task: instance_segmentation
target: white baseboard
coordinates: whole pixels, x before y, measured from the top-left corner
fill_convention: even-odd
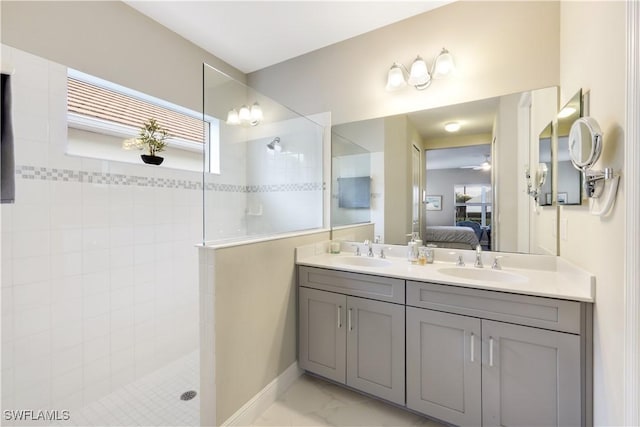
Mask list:
[[[304,372],[299,368],[297,361],[291,365],[280,375],[272,381],[259,392],[230,417],[220,425],[223,427],[228,426],[245,426],[252,425],[255,420],[270,406],[274,403],[283,392],[287,390],[292,383]]]

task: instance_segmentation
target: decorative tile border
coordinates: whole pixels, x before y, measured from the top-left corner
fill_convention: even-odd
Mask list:
[[[17,165],[16,170],[16,177],[31,180],[41,180],[63,182],[93,183],[97,184],[135,186],[197,190],[202,190],[202,183],[198,181],[178,179],[135,176],[97,172],[80,171],[23,165]],[[326,188],[324,183],[318,182],[308,183],[273,184],[257,185],[246,185],[215,183],[205,183],[206,191],[248,193],[279,192],[310,191],[318,191]]]

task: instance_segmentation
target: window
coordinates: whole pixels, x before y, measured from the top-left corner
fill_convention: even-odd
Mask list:
[[[478,223],[485,228],[491,225],[492,196],[491,187],[485,184],[471,184],[469,185],[454,185],[456,223],[460,221],[473,221]]]
[[[123,160],[124,156],[120,143],[122,139],[135,137],[144,121],[154,117],[170,134],[167,146],[173,150],[172,156],[181,157],[185,165],[190,158],[195,170],[202,169],[201,153],[205,152],[209,173],[219,173],[219,129],[218,120],[212,117],[202,118],[202,114],[159,99],[74,70],[69,69],[67,81],[68,85],[68,126],[83,131],[114,137],[110,139],[100,138],[92,138],[90,134],[84,134],[82,140],[94,139],[86,143],[84,147],[78,147],[79,143],[75,141],[72,150],[72,154],[86,155],[90,157],[106,157],[112,160]]]

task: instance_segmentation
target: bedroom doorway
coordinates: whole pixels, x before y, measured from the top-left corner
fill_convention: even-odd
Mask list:
[[[491,240],[493,201],[491,162],[491,144],[484,143],[469,146],[441,148],[425,150],[425,167],[424,180],[425,186],[422,236],[424,240],[442,247],[465,249],[472,249],[479,244],[486,250],[491,250]]]

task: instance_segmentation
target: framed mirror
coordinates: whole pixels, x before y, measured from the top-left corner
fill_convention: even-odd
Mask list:
[[[538,196],[537,201],[539,206],[551,206],[553,202],[553,153],[552,146],[553,124],[550,122],[539,135],[538,142],[538,166],[536,172],[535,185],[538,190]]]
[[[569,143],[569,135],[572,124],[583,115],[582,91],[580,90],[564,105],[558,114],[557,119],[557,193],[556,200],[559,205],[578,205],[582,204],[582,173],[572,165],[570,156]]]

